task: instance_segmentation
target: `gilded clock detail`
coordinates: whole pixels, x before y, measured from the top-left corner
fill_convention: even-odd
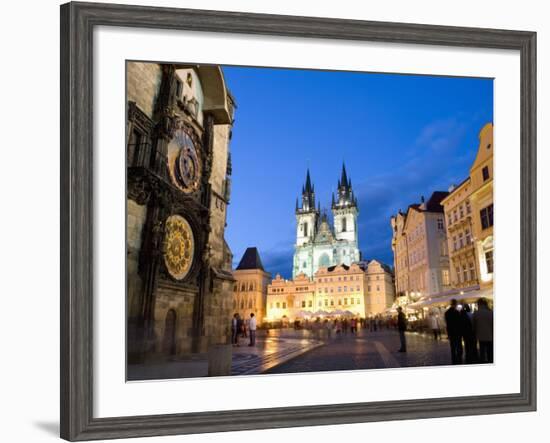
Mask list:
[[[194,238],[192,230],[188,222],[182,217],[178,215],[172,215],[167,219],[166,224],[164,247],[164,257],[166,266],[171,276],[177,280],[182,280],[188,273],[192,265],[194,252]]]

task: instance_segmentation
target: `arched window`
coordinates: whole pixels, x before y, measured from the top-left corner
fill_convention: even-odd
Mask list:
[[[245,291],[246,289],[246,287],[244,283],[241,285],[241,291]]]

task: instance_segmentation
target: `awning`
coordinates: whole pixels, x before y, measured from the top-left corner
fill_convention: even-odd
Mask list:
[[[425,298],[415,303],[408,305],[407,308],[418,310],[426,307],[442,305],[449,305],[451,300],[455,299],[460,302],[467,303],[475,302],[481,297],[491,300],[493,299],[493,288],[488,289],[467,291],[461,291],[451,294],[446,293],[446,294],[435,295],[431,297]]]

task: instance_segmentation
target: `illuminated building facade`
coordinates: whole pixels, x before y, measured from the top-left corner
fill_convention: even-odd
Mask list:
[[[295,249],[293,264],[293,276],[294,280],[299,274],[304,274],[311,279],[318,269],[343,264],[348,266],[361,259],[358,244],[357,225],[358,209],[357,200],[353,191],[351,182],[343,165],[341,175],[337,188],[337,197],[333,194],[331,208],[334,222],[332,227],[326,213],[321,213],[320,205],[316,205],[315,192],[308,169],[305,184],[302,189],[302,197],[301,206],[296,200],[296,219],[297,225]]]
[[[250,318],[250,314],[254,313],[258,322],[262,322],[265,315],[265,311],[267,290],[267,286],[271,279],[271,275],[264,270],[258,251],[255,247],[247,248],[237,267],[233,272],[233,276],[235,280],[233,294],[233,314],[238,313],[242,318],[246,319]]]

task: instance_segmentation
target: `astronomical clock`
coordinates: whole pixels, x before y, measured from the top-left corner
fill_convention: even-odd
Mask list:
[[[188,222],[181,215],[173,215],[167,218],[165,227],[164,250],[164,259],[167,270],[172,277],[177,280],[181,280],[186,277],[191,267],[193,261],[195,246],[195,242],[193,232]]]
[[[186,193],[196,192],[200,185],[202,170],[201,154],[199,148],[199,143],[192,130],[180,122],[176,122],[174,137],[168,146],[167,159],[167,166],[173,184]]]

